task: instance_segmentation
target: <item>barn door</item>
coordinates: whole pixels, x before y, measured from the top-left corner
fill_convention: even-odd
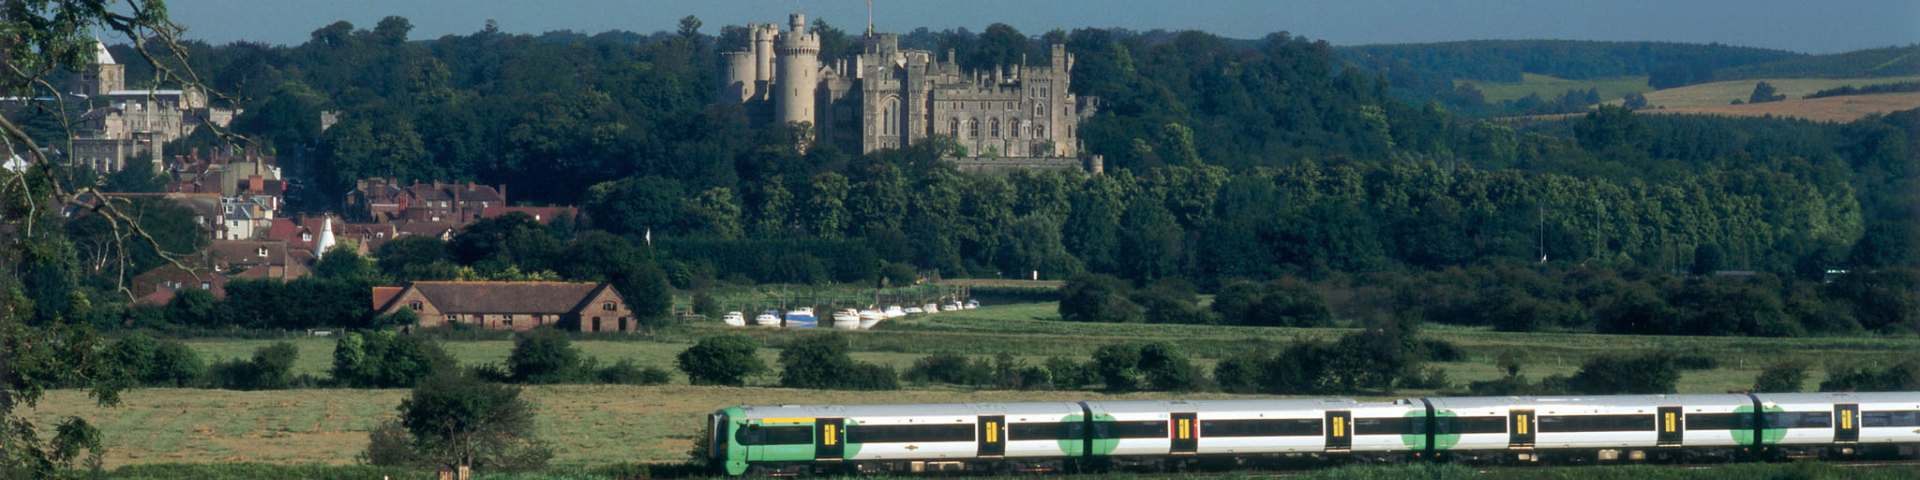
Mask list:
[[[819,461],[838,461],[843,459],[844,451],[844,418],[817,418],[816,422],[815,449],[815,459]]]
[[[999,457],[1005,454],[1006,442],[1005,436],[1006,430],[1004,416],[979,416],[977,437],[978,441],[978,457]]]
[[[1537,420],[1532,409],[1526,410],[1511,410],[1509,415],[1510,419],[1510,448],[1532,447],[1535,443],[1536,427]]]
[[[1350,411],[1327,411],[1325,418],[1326,451],[1342,451],[1349,450],[1352,445],[1352,416]]]
[[[1835,419],[1835,442],[1855,442],[1859,441],[1860,411],[1857,404],[1836,404],[1834,413]]]
[[[1677,446],[1683,444],[1684,427],[1681,407],[1658,407],[1656,419],[1657,429],[1657,446]]]
[[[1199,431],[1196,413],[1171,413],[1172,430],[1170,428],[1171,454],[1189,454],[1196,453],[1198,441]]]

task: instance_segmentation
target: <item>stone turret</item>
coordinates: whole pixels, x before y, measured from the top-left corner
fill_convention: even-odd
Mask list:
[[[717,100],[730,103],[743,103],[753,99],[759,89],[757,78],[757,60],[751,51],[723,53],[723,79]]]
[[[776,48],[778,64],[774,84],[775,119],[782,123],[814,122],[815,92],[820,81],[820,72],[818,56],[820,52],[820,41],[817,34],[806,33],[805,15],[796,13],[790,16],[789,30],[779,36]]]

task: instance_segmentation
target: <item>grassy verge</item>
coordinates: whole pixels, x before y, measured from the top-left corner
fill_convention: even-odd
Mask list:
[[[1819,479],[1852,480],[1909,479],[1920,473],[1912,468],[1844,468],[1817,462],[1800,462],[1789,464],[1739,464],[1687,469],[1657,466],[1600,466],[1515,469],[1478,469],[1455,465],[1348,466],[1289,473],[1288,477],[1312,480],[1438,480],[1461,479],[1492,480],[1519,479],[1662,479],[1677,480],[1742,478],[1765,479]],[[107,478],[129,480],[192,478],[212,480],[320,480],[373,478],[390,475],[393,480],[431,479],[429,473],[350,467],[283,466],[253,464],[221,465],[184,465],[170,464],[121,468],[110,473]],[[481,474],[479,480],[621,480],[589,472],[559,470],[545,473],[523,474]],[[1212,480],[1234,480],[1270,478],[1271,474],[1232,473],[1217,475],[1179,475],[1170,478],[1204,478]],[[1115,474],[1111,475],[1077,475],[1068,478],[1125,480],[1170,477]],[[1033,476],[975,478],[1037,479]],[[878,480],[891,477],[859,477]]]

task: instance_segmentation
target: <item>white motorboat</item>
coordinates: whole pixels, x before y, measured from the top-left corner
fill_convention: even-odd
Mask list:
[[[885,318],[898,318],[906,315],[905,311],[899,305],[891,305],[881,312]]]
[[[756,316],[755,321],[757,325],[767,327],[781,327],[782,321],[777,310],[767,310]]]
[[[885,314],[880,311],[872,310],[864,310],[859,312],[857,325],[859,329],[870,329],[882,320],[886,318]]]
[[[969,299],[963,306],[964,309],[974,309],[979,307],[980,303],[976,300]]]
[[[941,306],[941,310],[946,312],[962,310],[962,306],[957,302],[950,302],[946,304]]]
[[[818,326],[818,319],[815,317],[811,308],[804,307],[788,312],[785,317],[785,326],[788,328],[814,328]]]
[[[723,321],[726,325],[738,327],[742,327],[746,326],[746,321],[742,312],[737,311],[733,311],[723,315]]]
[[[926,313],[921,307],[915,306],[905,308],[903,312],[907,315],[920,315]]]
[[[835,311],[832,316],[833,321],[832,326],[836,329],[851,330],[859,328],[860,322],[860,315],[856,310],[849,308]]]
[[[929,303],[921,306],[921,309],[927,314],[936,314],[940,312],[939,306]]]

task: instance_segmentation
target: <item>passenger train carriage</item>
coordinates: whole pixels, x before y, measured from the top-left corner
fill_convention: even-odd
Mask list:
[[[1920,392],[1862,393],[1589,396],[1585,397],[1439,397],[1368,403],[1347,399],[1139,401],[977,404],[744,406],[723,409],[710,416],[709,451],[714,464],[728,474],[802,474],[826,471],[916,472],[966,470],[1020,471],[1179,466],[1206,460],[1234,461],[1262,457],[1393,459],[1432,458],[1498,462],[1554,460],[1607,462],[1707,458],[1844,457],[1869,455],[1913,458],[1920,449]]]

